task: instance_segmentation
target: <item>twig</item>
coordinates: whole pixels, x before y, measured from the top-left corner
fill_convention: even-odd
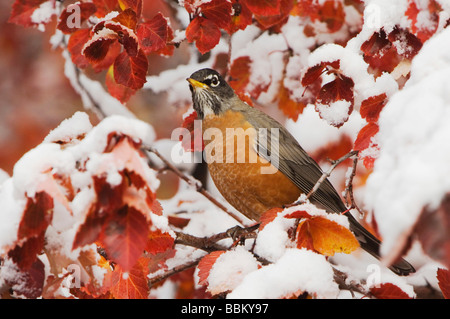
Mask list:
[[[353,189],[353,181],[354,177],[356,174],[356,170],[358,161],[358,157],[353,158],[353,163],[350,175],[347,180],[344,194],[344,198],[346,203],[346,206],[349,206],[349,204],[347,198],[348,196],[350,199],[350,207],[349,210],[352,209],[356,209],[359,213],[362,218],[364,215],[364,211],[361,210],[356,203],[354,198]]]
[[[173,172],[179,177],[190,185],[195,187],[197,191],[207,198],[211,202],[226,213],[233,218],[242,225],[244,224],[243,220],[238,216],[232,212],[228,210],[225,206],[218,201],[203,187],[202,183],[191,176],[187,176],[171,163],[154,148],[149,146],[144,146],[145,150],[146,150],[156,155],[164,164],[167,168]]]
[[[148,287],[151,288],[156,284],[161,281],[175,274],[196,266],[200,261],[203,257],[203,256],[196,259],[174,267],[164,272],[164,273],[151,278],[148,281]]]
[[[290,207],[298,205],[303,203],[307,200],[318,190],[321,185],[331,174],[334,169],[341,163],[347,159],[358,154],[358,151],[352,151],[347,154],[337,160],[336,160],[332,162],[332,166],[328,170],[324,172],[307,195],[300,200],[298,200],[291,204],[284,205],[284,207]]]

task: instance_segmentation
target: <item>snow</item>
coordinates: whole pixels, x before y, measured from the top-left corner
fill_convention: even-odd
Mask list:
[[[365,202],[368,209],[373,209],[383,241],[381,252],[387,259],[393,258],[402,246],[423,208],[427,206],[431,208],[438,206],[444,194],[450,191],[450,181],[448,177],[450,173],[450,146],[449,142],[450,132],[450,93],[448,89],[448,74],[450,74],[450,52],[447,47],[450,42],[450,30],[446,29],[426,42],[422,49],[412,62],[410,79],[402,90],[394,94],[381,113],[379,121],[380,129],[377,139],[380,146],[380,154],[373,171],[368,180],[365,192]]]
[[[318,298],[336,298],[339,292],[338,284],[333,281],[334,274],[330,264],[327,261],[325,257],[305,249],[287,249],[281,258],[275,263],[268,265],[250,273],[244,279],[232,292],[226,296],[230,299],[270,299],[286,297],[301,293],[306,291]]]
[[[259,264],[253,254],[240,245],[233,250],[225,252],[219,256],[211,269],[208,279],[208,290],[213,294],[235,289],[246,276],[250,273],[257,270],[259,266]]]
[[[46,1],[41,4],[31,15],[31,21],[37,25],[38,30],[43,31],[41,32],[45,31],[45,25],[50,22],[54,14],[55,15],[59,15],[60,11],[61,3],[57,1]]]

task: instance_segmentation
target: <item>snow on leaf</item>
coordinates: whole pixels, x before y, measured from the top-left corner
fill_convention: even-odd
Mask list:
[[[33,26],[34,24],[31,17],[35,10],[40,7],[40,5],[48,0],[16,0],[12,6],[12,10],[8,22],[13,23],[27,27]]]
[[[211,269],[216,261],[222,254],[226,253],[226,251],[215,251],[211,253],[210,253],[201,259],[197,267],[200,270],[198,271],[199,283],[201,285],[207,285],[208,281],[208,279]]]

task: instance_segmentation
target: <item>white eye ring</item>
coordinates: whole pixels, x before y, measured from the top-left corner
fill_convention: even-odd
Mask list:
[[[210,79],[211,83],[211,87],[217,87],[220,83],[219,79],[218,79],[217,75],[212,75]]]

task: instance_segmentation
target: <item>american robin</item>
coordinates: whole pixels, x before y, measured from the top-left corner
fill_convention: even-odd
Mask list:
[[[269,209],[286,205],[295,202],[302,193],[308,194],[323,174],[321,168],[303,149],[292,135],[275,119],[243,102],[219,73],[211,69],[202,69],[195,72],[187,79],[192,93],[193,106],[202,122],[203,135],[205,142],[205,156],[212,179],[222,195],[232,206],[252,220],[259,221],[260,216]],[[345,213],[349,220],[350,229],[355,235],[363,249],[378,259],[380,258],[380,241],[362,226],[349,212],[337,192],[327,178],[308,200],[330,213]],[[389,267],[395,274],[406,275],[415,271],[412,265],[402,259]]]

